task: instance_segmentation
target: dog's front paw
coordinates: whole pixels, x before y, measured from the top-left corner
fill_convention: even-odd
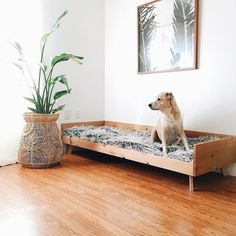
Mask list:
[[[167,158],[168,157],[167,150],[165,151],[164,149],[163,154],[163,156]]]

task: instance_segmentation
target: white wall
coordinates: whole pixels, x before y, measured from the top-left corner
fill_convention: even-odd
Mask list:
[[[199,32],[199,69],[191,71],[137,75],[137,6],[146,2],[142,0],[134,0],[130,1],[122,0],[106,0],[106,32],[105,36],[106,46],[105,59],[106,63],[105,92],[105,119],[109,120],[132,123],[154,125],[156,121],[158,113],[150,110],[147,105],[160,91],[172,91],[183,114],[185,129],[216,132],[236,135],[236,110],[235,106],[236,98],[236,62],[235,58],[236,52],[236,26],[235,28],[236,16],[235,12],[236,6],[236,0],[229,0],[224,2],[221,0],[214,0],[200,1]],[[229,167],[228,172],[233,175],[236,175],[236,164]]]
[[[38,39],[41,34],[42,23],[41,8],[39,0],[34,1],[28,0],[17,1],[9,0],[1,4],[3,9],[0,15],[0,27],[1,31],[0,40],[0,47],[1,55],[0,59],[1,71],[1,81],[0,104],[1,111],[0,120],[0,166],[3,165],[13,163],[17,160],[17,153],[20,137],[24,124],[23,116],[22,115],[25,110],[28,103],[24,101],[23,96],[26,96],[28,93],[23,76],[19,70],[10,63],[14,61],[20,56],[18,54],[9,43],[10,42],[19,41],[27,58],[30,58],[29,63],[35,61],[37,53]]]
[[[74,54],[84,56],[84,65],[79,65],[73,62],[66,62],[59,65],[57,70],[58,74],[66,74],[70,85],[72,89],[72,94],[64,97],[62,102],[66,104],[65,111],[70,111],[70,119],[66,119],[65,115],[62,111],[61,120],[63,122],[73,122],[87,120],[104,120],[104,109],[105,105],[104,98],[104,76],[105,64],[104,60],[105,46],[104,42],[105,22],[105,15],[104,0],[89,1],[79,0],[42,0],[44,26],[44,30],[48,30],[60,14],[64,12],[65,9],[68,9],[69,13],[62,21],[59,30],[52,35],[48,42],[47,53],[47,57],[50,58],[55,55],[65,52]],[[79,111],[79,117],[75,112],[75,111]]]

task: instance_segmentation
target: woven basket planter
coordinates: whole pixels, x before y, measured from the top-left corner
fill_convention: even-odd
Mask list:
[[[56,122],[60,114],[44,114],[28,113],[24,113],[24,119],[26,122],[21,139],[20,144],[18,156],[18,160],[23,166],[31,168],[46,168],[54,166],[58,164],[62,160],[63,156],[63,144],[61,139],[61,135],[57,126]]]

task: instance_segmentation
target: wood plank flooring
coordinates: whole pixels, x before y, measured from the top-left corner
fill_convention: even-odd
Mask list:
[[[17,235],[31,236],[58,235],[105,235],[182,235],[236,235],[236,177],[224,177],[216,173],[212,173],[195,178],[196,191],[191,194],[188,190],[188,177],[183,175],[101,154],[83,150],[79,150],[76,154],[66,155],[60,166],[49,169],[36,170],[23,168],[19,165],[13,165],[0,168],[0,236]]]

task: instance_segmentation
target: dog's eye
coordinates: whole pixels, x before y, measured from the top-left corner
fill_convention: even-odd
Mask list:
[[[161,101],[161,99],[159,98],[156,100]]]

